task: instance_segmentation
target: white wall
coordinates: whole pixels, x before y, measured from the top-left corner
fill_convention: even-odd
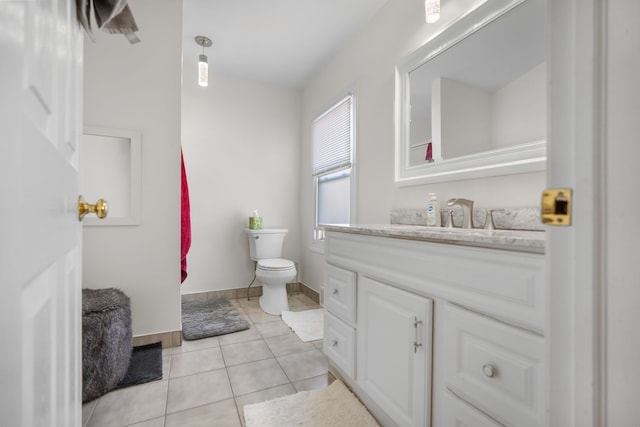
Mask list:
[[[434,125],[433,140],[441,146],[442,158],[450,159],[466,155],[478,153],[491,149],[491,145],[493,137],[492,132],[493,115],[492,106],[492,94],[488,91],[447,78],[434,79],[433,86],[433,112],[438,111],[438,123]],[[438,127],[440,135],[436,135],[436,128]]]
[[[299,91],[216,74],[214,61],[210,61],[209,87],[204,88],[197,86],[195,70],[192,75],[186,70],[183,84],[182,131],[183,150],[190,194],[192,235],[192,245],[188,257],[188,276],[181,288],[182,294],[187,293],[247,287],[253,277],[254,267],[249,258],[247,238],[244,229],[248,227],[248,218],[254,209],[259,209],[265,227],[287,228],[289,232],[285,240],[283,256],[296,262],[300,260],[299,204],[300,182],[300,113],[301,95]]]
[[[130,45],[123,36],[109,35],[96,30],[97,43],[85,36],[84,93],[84,124],[92,126],[137,130],[142,132],[141,221],[140,226],[108,226],[84,227],[83,252],[83,287],[90,288],[116,287],[122,289],[131,299],[134,336],[180,330],[180,102],[182,2],[173,0],[158,0],[154,1],[130,0],[130,5],[140,30],[141,43]]]
[[[545,139],[547,128],[547,98],[545,90],[546,86],[546,61],[530,70],[493,94],[493,148],[503,147],[519,143],[531,142]]]
[[[427,25],[424,21],[424,3],[419,1],[390,0],[368,25],[335,57],[315,77],[303,92],[303,138],[302,151],[301,240],[302,260],[304,267],[302,282],[318,290],[324,283],[323,256],[309,249],[311,240],[313,196],[310,167],[310,123],[313,117],[340,97],[348,87],[355,87],[358,107],[357,116],[356,178],[357,182],[357,223],[388,223],[390,210],[394,208],[413,208],[426,206],[428,192],[436,192],[442,201],[454,197],[465,197],[476,201],[477,205],[491,207],[510,207],[537,206],[545,181],[545,173],[534,173],[420,186],[398,187],[394,182],[394,110],[395,66],[406,55],[421,46],[446,24],[450,18],[473,7],[482,0],[461,0],[443,5],[443,18],[436,24]]]

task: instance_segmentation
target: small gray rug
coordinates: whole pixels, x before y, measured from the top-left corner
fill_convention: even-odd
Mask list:
[[[182,333],[185,340],[193,340],[226,334],[249,329],[250,325],[240,312],[225,298],[218,299],[204,302],[200,301],[182,302]]]

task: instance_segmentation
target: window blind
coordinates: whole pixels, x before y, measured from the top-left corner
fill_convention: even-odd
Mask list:
[[[352,158],[351,154],[352,130],[352,95],[349,95],[313,121],[313,175],[316,176],[351,167]]]

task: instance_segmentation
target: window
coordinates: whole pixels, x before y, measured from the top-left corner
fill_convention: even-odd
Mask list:
[[[323,225],[334,224],[350,224],[353,212],[352,206],[353,194],[352,188],[353,154],[353,145],[354,137],[353,126],[354,108],[353,95],[350,94],[314,120],[312,128],[313,160],[313,177],[315,193],[315,207],[314,242],[318,242],[324,239]]]

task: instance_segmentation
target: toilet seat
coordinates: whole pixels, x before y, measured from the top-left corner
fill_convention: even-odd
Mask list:
[[[286,259],[278,258],[273,258],[269,259],[263,259],[258,261],[257,265],[257,269],[265,271],[287,271],[295,269],[295,264],[291,261]]]

